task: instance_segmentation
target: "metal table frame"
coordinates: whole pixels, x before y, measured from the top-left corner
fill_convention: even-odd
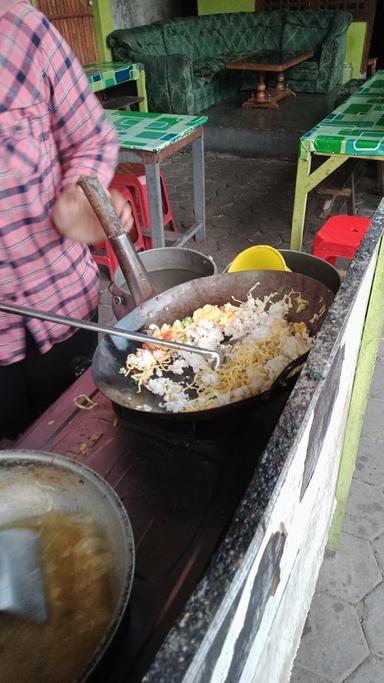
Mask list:
[[[119,162],[138,162],[144,164],[148,191],[151,226],[151,230],[147,232],[152,238],[153,248],[164,247],[166,242],[172,242],[172,246],[180,247],[186,244],[191,238],[195,236],[203,240],[206,234],[205,195],[204,144],[204,127],[201,125],[179,140],[169,145],[163,150],[151,152],[146,150],[120,148]],[[191,145],[192,149],[193,181],[194,213],[195,220],[192,226],[183,234],[164,230],[160,171],[162,161],[170,157],[187,145]]]
[[[301,250],[303,240],[305,217],[308,193],[315,188],[333,172],[349,159],[384,162],[384,118],[382,113],[384,100],[384,71],[379,71],[311,130],[300,138],[300,143],[291,234],[291,249]],[[311,170],[312,155],[321,156],[327,159],[317,169]],[[384,190],[383,163],[377,163],[380,187]]]
[[[300,150],[297,168],[294,203],[291,234],[290,248],[294,250],[300,250],[302,249],[308,193],[315,188],[338,168],[349,159],[353,158],[374,161],[384,161],[384,156],[380,155],[376,156],[371,155],[367,156],[359,155],[327,155],[305,149],[300,140]],[[328,157],[318,168],[311,172],[312,155]],[[383,186],[382,170],[382,164],[380,164],[381,182]]]

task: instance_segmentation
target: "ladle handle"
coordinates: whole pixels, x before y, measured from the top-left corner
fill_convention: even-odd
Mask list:
[[[122,225],[105,190],[97,178],[93,176],[81,176],[77,182],[83,191],[96,214],[107,237],[110,241],[136,306],[158,294],[156,290],[152,284],[144,267],[137,255],[136,251]]]
[[[142,333],[125,330],[117,326],[101,325],[100,324],[59,315],[51,312],[41,311],[31,308],[0,301],[0,311],[48,321],[59,324],[66,325],[71,328],[80,329],[103,333],[141,343],[146,343],[155,347],[158,346],[197,354],[204,357],[209,360],[213,369],[217,369],[223,360],[223,355],[219,352],[168,340],[160,339],[146,335]]]

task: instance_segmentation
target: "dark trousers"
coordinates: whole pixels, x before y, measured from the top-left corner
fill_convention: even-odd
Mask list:
[[[14,438],[21,433],[52,403],[59,397],[61,393],[73,383],[91,363],[93,353],[97,345],[97,333],[78,329],[68,340],[57,344],[48,352],[44,354],[39,353],[33,338],[27,330],[26,337],[26,357],[22,361],[5,366],[0,366],[0,438]]]

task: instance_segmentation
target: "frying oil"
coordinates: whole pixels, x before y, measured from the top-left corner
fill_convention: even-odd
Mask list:
[[[64,514],[52,511],[37,517],[17,521],[17,527],[38,530],[41,535],[41,560],[49,615],[46,623],[35,624],[7,614],[0,614],[0,682],[8,683],[70,683],[78,677],[89,661],[110,624],[113,610],[111,587],[112,556],[103,535],[90,518]]]

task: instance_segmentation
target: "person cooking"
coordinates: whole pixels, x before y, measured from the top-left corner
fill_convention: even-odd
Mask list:
[[[104,233],[84,194],[75,182],[82,175],[96,175],[106,189],[117,165],[118,149],[116,134],[105,118],[102,107],[90,90],[81,66],[62,37],[43,14],[33,8],[27,0],[0,0],[0,300],[87,320],[96,319],[99,297],[99,278],[98,269],[87,246],[103,239]],[[74,331],[65,326],[0,312],[0,437],[12,438],[23,431],[35,418],[69,386],[90,361],[97,342],[97,334],[81,330]],[[130,207],[117,192],[111,191],[111,199],[127,232],[133,226]]]

